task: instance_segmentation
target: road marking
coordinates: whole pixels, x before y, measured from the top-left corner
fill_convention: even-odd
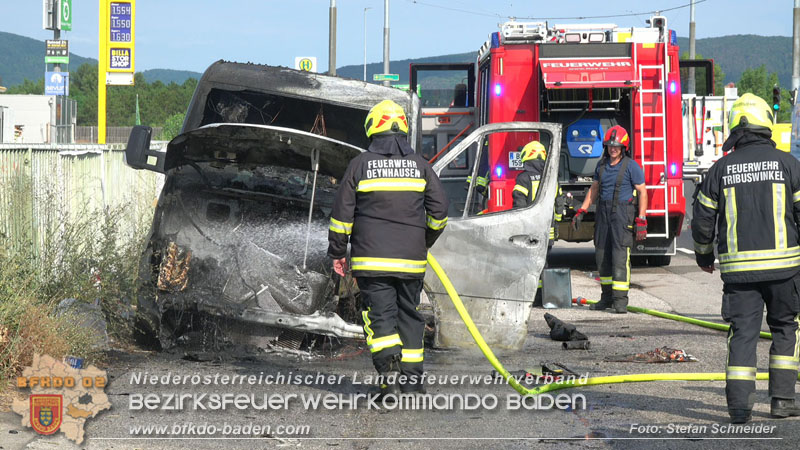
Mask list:
[[[694,251],[687,249],[678,247],[676,250],[682,253],[689,255],[693,255],[695,254]],[[714,263],[717,264],[719,264],[719,260],[717,259],[715,259]]]

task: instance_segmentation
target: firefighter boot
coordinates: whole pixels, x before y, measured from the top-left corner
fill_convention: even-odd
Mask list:
[[[400,387],[402,394],[426,394],[427,392],[425,388],[424,383],[420,382],[415,384],[409,383],[401,384]]]
[[[601,285],[602,290],[601,299],[596,303],[591,305],[590,308],[592,310],[604,310],[608,308],[612,307],[613,298],[612,295],[612,285]]]
[[[380,369],[379,376],[380,400],[387,396],[392,395],[394,399],[400,394],[399,381],[400,374],[399,361],[399,355],[393,355],[385,366]]]
[[[800,416],[800,406],[797,406],[794,399],[782,399],[773,397],[771,400],[771,406],[770,413],[773,418],[782,418]]]
[[[740,424],[747,423],[751,418],[751,410],[743,409],[729,409],[729,414],[731,421],[731,423],[736,424]]]
[[[615,313],[619,314],[623,314],[627,313],[628,298],[627,291],[615,291],[613,297],[613,308]]]

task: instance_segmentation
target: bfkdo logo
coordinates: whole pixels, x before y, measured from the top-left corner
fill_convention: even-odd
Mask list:
[[[33,429],[39,434],[48,435],[55,433],[60,428],[62,421],[62,413],[63,399],[62,395],[40,395],[30,395],[30,423]]]
[[[25,368],[16,381],[17,389],[30,391],[27,400],[13,400],[12,410],[21,416],[21,426],[29,426],[39,434],[49,435],[59,432],[80,445],[84,438],[84,427],[86,420],[96,417],[102,411],[111,408],[111,404],[104,390],[108,382],[107,373],[92,365],[86,366],[81,358],[67,357],[61,362],[49,356],[36,354],[30,367]]]

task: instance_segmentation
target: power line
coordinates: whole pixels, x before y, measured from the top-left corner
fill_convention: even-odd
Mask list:
[[[670,8],[632,13],[607,15],[589,16],[555,17],[516,17],[508,16],[496,13],[489,13],[450,7],[425,2],[417,0],[406,0],[410,3],[420,5],[436,8],[463,13],[488,17],[504,18],[522,20],[575,20],[598,19],[603,19],[621,17],[626,17],[657,14],[689,7],[690,3]],[[709,0],[698,0],[693,3],[698,4]]]
[[[468,10],[427,3],[416,0],[406,0],[409,2],[415,4],[437,8],[452,11],[475,15],[483,16],[488,17],[504,18],[508,18],[508,16],[500,15],[502,14],[481,12]]]

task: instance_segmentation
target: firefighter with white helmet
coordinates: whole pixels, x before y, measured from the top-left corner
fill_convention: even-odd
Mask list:
[[[643,170],[628,154],[629,136],[623,127],[617,125],[610,128],[606,133],[603,144],[605,149],[603,159],[598,163],[593,182],[582,205],[573,218],[573,226],[576,230],[588,209],[599,197],[596,212],[594,241],[596,252],[596,261],[600,276],[602,292],[600,301],[593,305],[590,309],[601,310],[613,307],[614,313],[627,313],[628,295],[630,284],[630,251],[634,238],[638,241],[645,240],[647,231],[646,213],[648,200]],[[638,216],[634,194],[638,197]]]
[[[720,272],[723,281],[722,318],[730,323],[726,372],[726,395],[729,414],[733,423],[745,423],[750,419],[754,401],[757,360],[756,351],[765,303],[767,311],[767,322],[772,332],[769,365],[769,394],[771,398],[771,416],[780,418],[800,415],[800,408],[795,403],[795,386],[800,358],[800,333],[798,329],[800,302],[800,163],[794,156],[777,150],[771,136],[773,113],[765,101],[747,92],[734,103],[730,112],[730,135],[723,146],[723,151],[730,152],[711,167],[696,196],[691,224],[697,263],[703,271],[714,273],[714,242],[716,238]]]
[[[449,202],[439,179],[425,159],[414,153],[407,140],[409,127],[403,107],[390,100],[383,100],[370,110],[365,122],[366,135],[371,139],[369,149],[351,161],[343,177],[336,195],[330,221],[328,256],[332,258],[334,271],[343,276],[347,269],[346,256],[349,241],[352,272],[357,281],[366,310],[362,314],[367,343],[376,369],[381,376],[381,394],[423,391],[423,336],[425,323],[418,309],[426,267],[427,252],[446,227]]]

